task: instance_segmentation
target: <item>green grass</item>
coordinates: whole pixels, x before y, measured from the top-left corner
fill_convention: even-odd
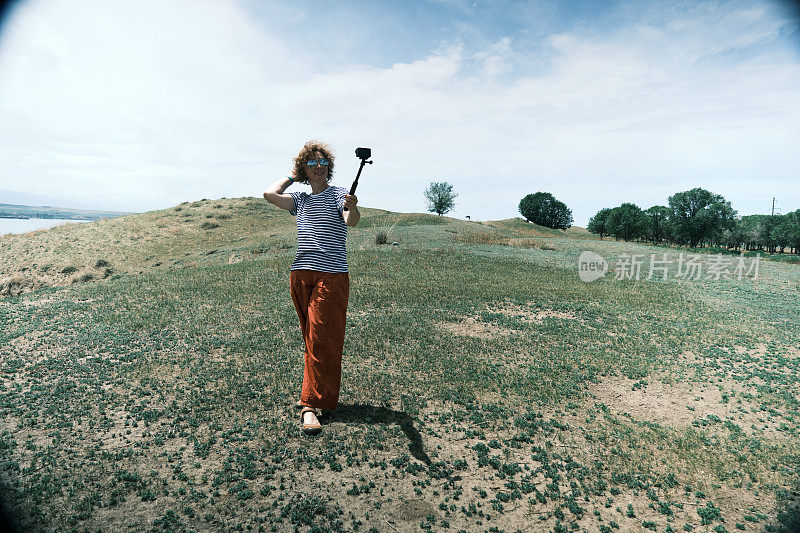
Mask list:
[[[523,234],[523,220],[481,224],[428,215],[363,210],[361,226],[349,230],[350,295],[340,408],[322,421],[325,428],[318,439],[303,437],[293,408],[302,378],[301,339],[288,288],[288,269],[294,254],[294,219],[253,198],[189,203],[167,210],[94,223],[5,239],[0,258],[4,276],[29,274],[46,263],[52,276],[39,278],[34,291],[0,300],[0,417],[0,486],[25,530],[231,530],[300,531],[470,530],[679,529],[756,524],[778,528],[796,521],[799,391],[798,311],[792,287],[800,266],[765,262],[761,279],[723,282],[642,282],[605,278],[586,285],[576,272],[579,251],[592,249],[611,259],[623,252],[650,253],[658,248],[562,235]],[[685,422],[671,427],[643,414],[632,414],[607,391],[610,383],[625,383],[630,394],[648,395],[659,386],[684,387],[707,403],[675,404]],[[514,246],[505,239],[528,235],[550,246]],[[381,228],[401,246],[375,245],[373,233]],[[481,231],[492,236],[472,245],[464,239]],[[722,399],[711,403],[709,388]],[[202,230],[205,220],[220,226]]]

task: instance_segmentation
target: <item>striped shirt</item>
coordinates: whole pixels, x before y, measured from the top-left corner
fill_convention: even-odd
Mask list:
[[[330,186],[319,194],[309,194],[305,192],[290,192],[296,207],[289,213],[297,217],[298,241],[298,250],[290,270],[307,269],[331,273],[348,272],[346,253],[346,243],[347,229],[342,212],[345,196],[350,191],[340,187]]]

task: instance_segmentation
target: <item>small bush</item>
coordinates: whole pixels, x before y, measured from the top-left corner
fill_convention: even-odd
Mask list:
[[[73,273],[77,271],[77,267],[73,266],[66,266],[68,267],[64,267],[61,271],[62,274],[69,274]]]
[[[206,230],[220,227],[220,225],[214,222],[210,222],[206,221],[201,224],[201,229],[206,229]]]
[[[384,230],[378,230],[375,235],[375,244],[379,245],[386,244],[388,241],[388,236],[386,231]]]
[[[715,521],[721,521],[722,517],[720,509],[715,507],[710,501],[706,503],[706,507],[701,507],[697,509],[697,513],[701,519],[701,525],[705,525],[713,523]]]
[[[185,527],[176,512],[170,509],[166,511],[164,516],[154,521],[152,531],[175,531],[183,529]]]
[[[107,260],[103,259],[99,259],[95,264],[95,268],[101,268],[108,267],[111,265],[110,264]]]
[[[337,519],[338,515],[336,508],[329,508],[324,500],[320,496],[307,495],[303,493],[298,493],[282,508],[280,518],[288,518],[291,524],[298,526],[302,525],[311,526],[324,521],[333,521]]]
[[[34,288],[35,284],[32,280],[18,275],[14,275],[4,279],[0,279],[0,295],[7,296],[18,296],[27,288]]]

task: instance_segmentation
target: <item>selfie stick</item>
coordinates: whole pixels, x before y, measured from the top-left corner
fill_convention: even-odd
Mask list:
[[[357,187],[360,176],[365,164],[372,164],[372,161],[367,161],[371,156],[371,148],[357,148],[355,153],[357,157],[361,158],[361,163],[355,180],[352,185],[349,194],[354,195]],[[344,207],[343,211],[348,211],[348,208]]]

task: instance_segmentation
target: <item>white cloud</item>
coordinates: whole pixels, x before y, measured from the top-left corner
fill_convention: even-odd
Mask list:
[[[494,78],[500,75],[510,73],[513,68],[513,59],[511,45],[511,40],[508,36],[503,38],[489,46],[485,51],[481,51],[475,54],[475,58],[483,64],[482,72],[488,78]]]
[[[356,63],[310,72],[319,59],[259,26],[238,4],[213,2],[85,3],[78,13],[73,2],[40,0],[22,4],[0,43],[0,122],[14,126],[0,131],[0,188],[87,198],[101,207],[125,209],[152,208],[200,197],[255,195],[286,172],[292,156],[310,136],[329,140],[338,151],[337,183],[347,185],[357,169],[354,146],[372,146],[375,163],[362,178],[358,196],[365,205],[405,211],[424,210],[422,192],[430,180],[449,180],[460,194],[457,214],[481,218],[515,217],[518,200],[528,192],[548,191],[572,207],[577,224],[584,224],[598,209],[634,200],[642,207],[665,203],[669,194],[706,183],[712,191],[743,199],[739,211],[753,209],[742,189],[759,180],[761,189],[776,188],[800,209],[800,186],[784,182],[800,165],[794,149],[800,139],[800,64],[790,51],[770,45],[787,24],[759,9],[707,5],[664,22],[635,20],[608,33],[591,35],[574,31],[549,36],[543,45],[551,64],[541,72],[519,72],[529,49],[502,34],[478,51],[459,44],[432,51],[425,57],[380,68]]]

